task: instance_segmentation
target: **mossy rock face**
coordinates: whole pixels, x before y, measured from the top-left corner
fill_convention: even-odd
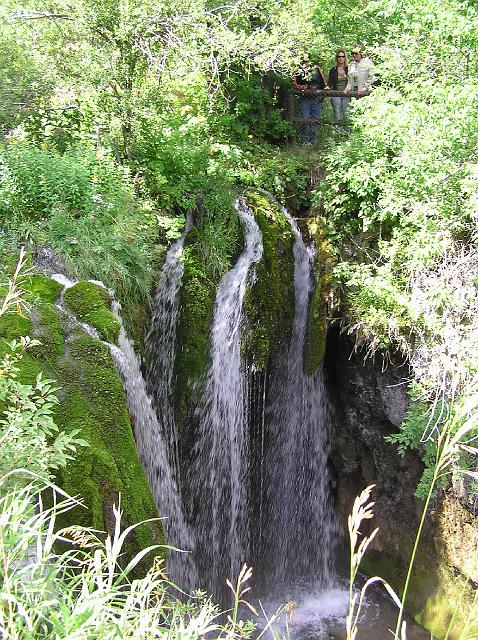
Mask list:
[[[3,341],[9,342],[22,336],[31,335],[33,331],[33,325],[31,319],[22,312],[22,314],[16,313],[7,313],[0,317],[0,335]]]
[[[263,371],[272,352],[276,351],[290,342],[295,304],[294,279],[294,264],[293,247],[295,239],[290,224],[279,208],[265,196],[252,190],[246,193],[246,202],[251,208],[262,233],[263,243],[263,258],[256,267],[255,273],[256,277],[252,285],[247,288],[244,303],[244,309],[247,320],[243,336],[243,352],[248,359],[252,361],[257,369]]]
[[[474,591],[464,576],[460,576],[451,570],[444,559],[419,553],[413,570],[405,603],[405,609],[416,621],[440,640],[446,636],[451,640],[459,640],[465,623],[471,614],[474,601]],[[362,562],[362,567],[369,576],[379,576],[386,580],[401,597],[403,591],[408,565],[399,555],[393,555],[384,551],[368,550]],[[473,630],[478,632],[478,620]]]
[[[39,373],[57,383],[59,403],[55,408],[55,423],[63,431],[80,430],[79,437],[87,441],[89,446],[78,449],[74,460],[58,474],[57,483],[71,495],[80,497],[86,508],[78,507],[61,516],[59,522],[61,526],[78,524],[112,533],[114,522],[112,508],[118,504],[121,493],[122,526],[126,526],[157,517],[158,513],[135,447],[124,391],[108,348],[100,341],[91,337],[52,304],[52,296],[47,292],[45,302],[40,296],[32,309],[32,320],[10,313],[0,318],[0,338],[11,339],[26,335],[40,339],[43,344],[29,350],[19,363],[19,381],[25,384],[32,384]],[[126,552],[131,554],[152,544],[164,544],[164,533],[160,522],[151,522],[138,526],[130,536]],[[79,288],[82,295],[74,296],[75,300],[91,299],[91,290],[97,305],[109,302],[108,294],[95,285]],[[9,348],[4,339],[1,343],[2,354]],[[44,291],[49,291],[49,287],[43,287]]]
[[[174,398],[176,422],[180,431],[187,422],[189,429],[191,416],[201,399],[201,391],[209,360],[209,342],[216,292],[220,280],[223,274],[233,266],[239,254],[243,240],[243,233],[230,200],[214,202],[209,195],[202,209],[196,211],[195,224],[186,237],[183,253],[184,268],[181,288],[179,295],[179,314],[176,335],[176,352],[174,376],[175,382],[175,394]],[[215,248],[217,260],[222,266],[220,270],[204,261],[204,246],[210,244],[215,225],[210,220],[211,212],[222,206],[227,212],[218,213],[228,231],[224,236],[220,249]]]
[[[89,522],[88,526],[107,528],[113,502],[118,503],[118,495],[121,494],[121,507],[128,524],[139,522],[157,516],[157,511],[135,448],[123,387],[107,347],[77,329],[67,342],[67,355],[56,363],[65,395],[57,412],[57,424],[65,429],[79,428],[81,437],[87,440],[91,446],[80,451],[75,463],[60,472],[62,487],[69,493],[79,492],[88,501],[89,513],[77,508],[75,517]],[[143,524],[134,531],[139,548],[164,540],[160,524]]]
[[[189,396],[192,388],[197,388],[197,399],[200,395],[199,387],[204,378],[207,369],[210,326],[212,321],[216,287],[217,283],[209,278],[198,251],[197,242],[198,231],[193,228],[189,233],[186,239],[183,256],[184,268],[179,304],[179,315],[176,334],[175,385],[175,409],[178,424],[181,425],[189,411],[190,405],[195,400]]]
[[[34,321],[36,329],[36,337],[40,340],[41,344],[32,351],[38,358],[49,360],[59,355],[63,354],[65,334],[64,329],[59,319],[54,305],[50,302],[40,302],[32,309],[32,317]]]
[[[314,263],[315,285],[310,302],[304,349],[304,372],[308,375],[312,375],[324,359],[326,345],[328,300],[332,289],[332,267],[330,253],[323,233],[324,223],[320,218],[316,218],[314,225],[315,229],[314,239],[316,250]]]
[[[102,339],[113,344],[117,344],[120,326],[110,309],[111,302],[111,298],[107,290],[103,287],[94,283],[88,282],[79,282],[65,291],[64,298],[64,305],[79,319],[90,325],[97,330]]]

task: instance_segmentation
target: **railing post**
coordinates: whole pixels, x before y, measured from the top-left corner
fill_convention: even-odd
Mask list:
[[[289,121],[293,122],[295,118],[295,95],[291,92],[293,91],[289,91],[287,97],[287,117]]]

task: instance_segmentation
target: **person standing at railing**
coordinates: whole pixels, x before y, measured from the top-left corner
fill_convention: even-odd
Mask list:
[[[348,80],[348,68],[345,50],[339,50],[336,54],[336,65],[330,69],[328,76],[328,86],[333,90],[342,91],[346,88]],[[343,96],[330,97],[332,104],[334,116],[334,121],[337,123],[342,123],[346,116],[346,111],[350,98]]]
[[[310,65],[309,60],[304,60],[301,65],[301,72],[292,78],[292,82],[295,88],[299,91],[309,91],[329,88],[322,69],[317,65]],[[324,98],[316,95],[307,95],[301,96],[299,108],[302,119],[312,119],[316,120],[320,117],[322,105]],[[301,123],[300,134],[301,142],[314,144],[316,140],[318,128],[318,122]]]
[[[353,61],[350,64],[348,68],[348,80],[347,85],[344,90],[344,95],[351,91],[357,91],[359,95],[367,94],[375,80],[375,73],[374,66],[370,58],[364,56],[364,52],[361,46],[356,45],[352,50]]]

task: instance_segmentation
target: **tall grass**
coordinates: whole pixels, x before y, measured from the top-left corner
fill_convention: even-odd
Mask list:
[[[100,157],[90,149],[80,147],[61,154],[53,149],[41,148],[19,142],[0,147],[0,225],[14,243],[28,243],[34,252],[36,246],[47,244],[53,248],[57,257],[65,263],[71,275],[80,279],[94,278],[103,280],[106,285],[115,289],[118,297],[124,302],[131,299],[139,304],[147,302],[153,289],[163,252],[159,243],[158,214],[152,203],[135,195],[133,181],[128,172],[116,166],[112,160],[105,156]]]
[[[154,555],[158,548],[154,545],[140,552],[127,563],[124,558],[124,549],[129,535],[136,525],[121,530],[122,509],[113,507],[114,533],[106,538],[99,532],[78,527],[57,530],[57,516],[80,503],[49,483],[55,497],[53,507],[47,508],[43,505],[40,488],[32,483],[5,494],[2,490],[9,478],[1,478],[0,483],[0,573],[0,636],[14,640],[39,640],[79,639],[112,640],[171,638],[177,640],[196,640],[209,634],[218,639],[229,640],[250,637],[255,625],[239,618],[240,605],[246,606],[256,615],[255,609],[246,601],[247,583],[253,571],[247,566],[243,567],[235,584],[228,582],[233,594],[233,605],[229,611],[221,612],[203,592],[197,592],[186,598],[168,579],[162,561],[156,556],[144,578],[133,578],[133,571],[147,554]],[[262,636],[277,616],[273,616],[258,637]],[[68,545],[67,551],[57,551]],[[24,471],[26,478],[33,475]]]

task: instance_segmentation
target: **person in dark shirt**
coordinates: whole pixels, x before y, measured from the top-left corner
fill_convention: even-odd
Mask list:
[[[311,65],[309,60],[304,60],[301,65],[301,70],[299,74],[293,76],[292,81],[295,88],[299,91],[305,91],[329,88],[324,76],[322,69],[317,65]],[[322,103],[324,98],[316,95],[309,94],[301,96],[299,104],[301,119],[318,119],[321,113]],[[318,128],[318,122],[312,123],[301,123],[300,133],[301,142],[314,144],[316,140]]]
[[[343,91],[346,88],[348,80],[348,67],[346,54],[344,50],[339,50],[336,54],[336,65],[330,69],[328,76],[328,84],[331,90]],[[350,98],[343,96],[331,97],[331,99],[334,115],[334,119],[336,123],[341,123],[345,120],[347,108]]]

